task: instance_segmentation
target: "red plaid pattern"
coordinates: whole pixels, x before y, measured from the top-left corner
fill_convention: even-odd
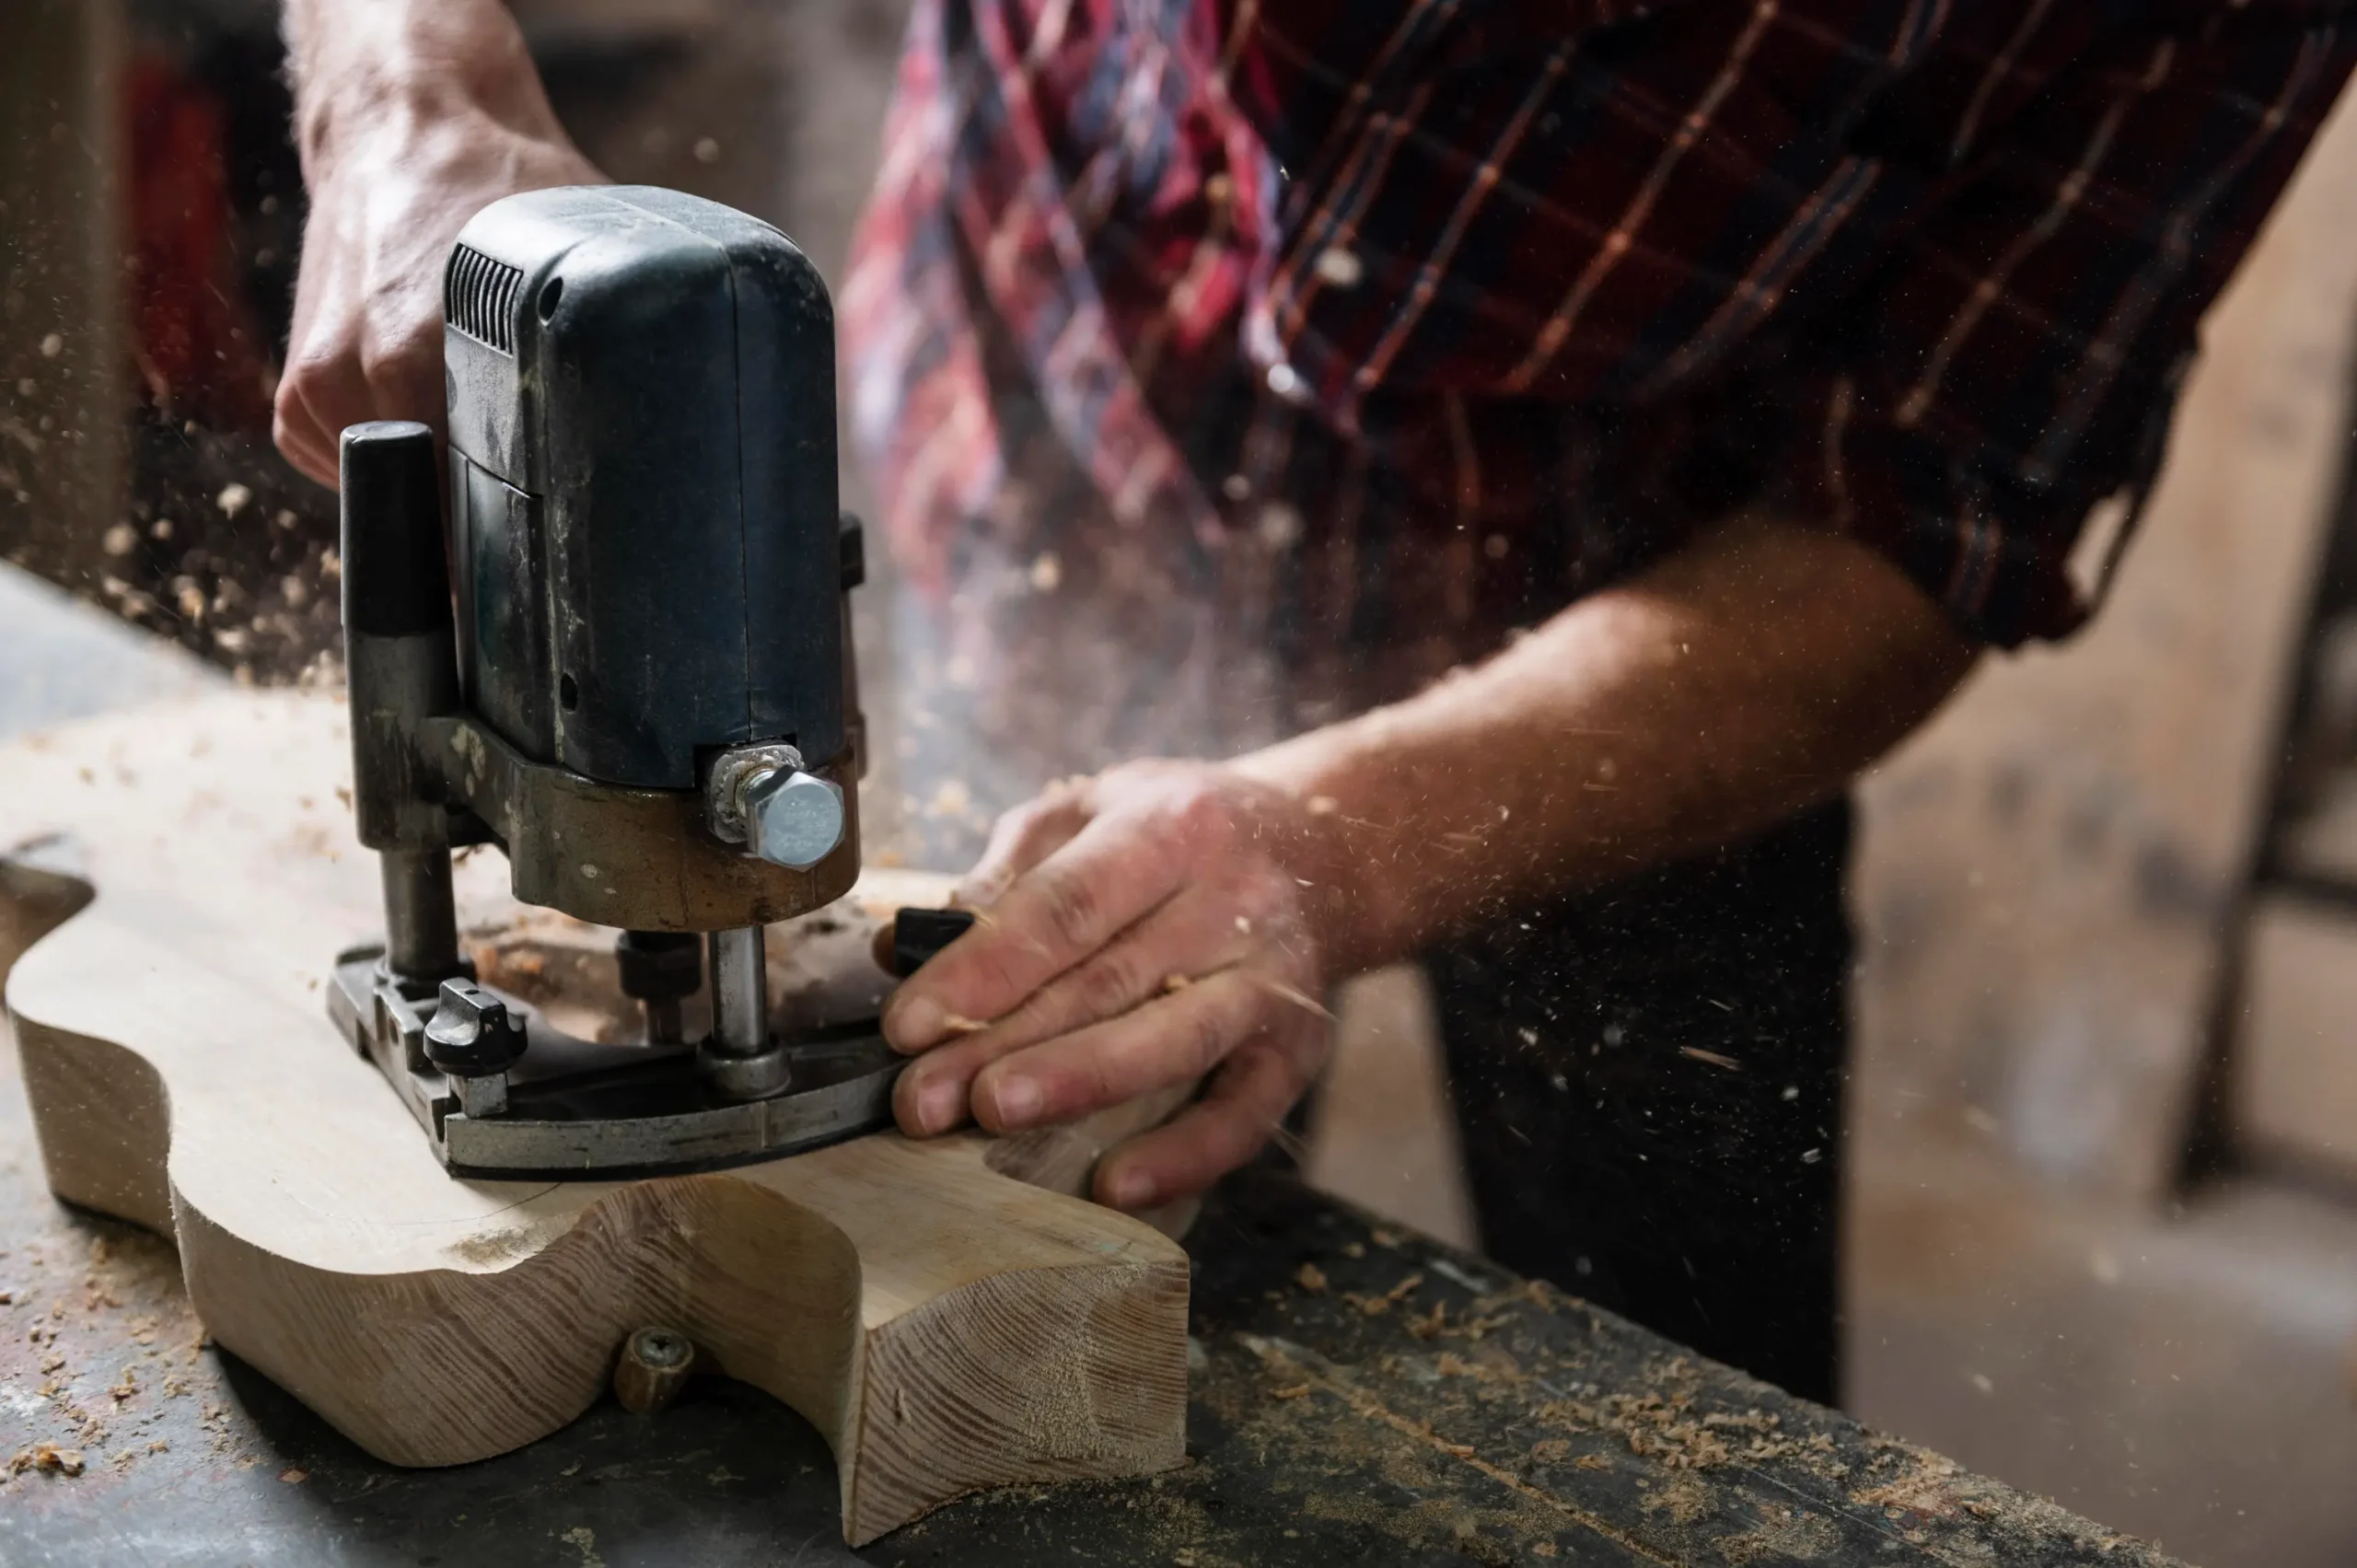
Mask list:
[[[2357,59],[2357,24],[2328,0],[919,0],[876,193],[842,302],[856,435],[873,467],[896,552],[920,583],[946,584],[972,537],[1023,558],[1027,531],[1071,525],[1010,515],[1002,493],[1043,462],[1084,475],[1109,527],[1169,539],[1208,592],[1248,580],[1268,600],[1268,633],[1300,658],[1433,640],[1462,657],[1641,563],[1726,508],[1764,498],[1883,548],[1974,637],[2003,644],[2068,633],[2089,610],[2065,565],[2092,507],[2149,481],[2200,316],[2232,271]]]

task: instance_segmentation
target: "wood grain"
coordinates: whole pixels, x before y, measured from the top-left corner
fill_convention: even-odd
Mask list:
[[[838,1453],[846,1539],[862,1542],[977,1486],[1167,1469],[1183,1456],[1188,1266],[1182,1250],[1152,1225],[1078,1200],[1097,1148],[1169,1111],[1174,1095],[1055,1133],[997,1144],[974,1134],[916,1144],[888,1133],[731,1172],[623,1183],[500,1183],[449,1179],[391,1091],[328,1025],[320,987],[333,952],[376,928],[375,865],[349,838],[342,705],[321,698],[240,694],[94,720],[0,751],[0,950],[10,1016],[52,1191],[175,1237],[194,1306],[215,1335],[378,1457],[416,1466],[459,1463],[525,1445],[572,1420],[601,1394],[622,1340],[649,1322],[681,1328],[711,1365],[769,1390],[810,1418]],[[940,894],[939,881],[885,874],[800,936],[781,927],[772,981],[787,1008],[870,1005],[884,982],[863,957],[876,910]],[[507,901],[501,859],[486,851],[459,869],[461,919],[508,965],[562,978],[567,951],[603,938]]]

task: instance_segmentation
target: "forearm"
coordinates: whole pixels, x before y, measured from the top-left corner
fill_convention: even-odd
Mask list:
[[[1550,891],[1591,884],[1736,837],[1833,792],[1920,722],[1969,669],[1974,654],[1895,566],[1853,540],[1752,516],[1716,529],[1640,577],[1571,607],[1492,659],[1416,697],[1240,760],[1241,770],[1302,796],[1334,823],[1329,951],[1341,973],[1409,956],[1446,934]]]
[[[486,119],[508,130],[546,140],[563,140],[516,20],[502,0],[284,0],[284,25],[295,92],[297,138],[308,175],[316,178],[319,166],[346,153],[355,141],[388,124],[432,125]]]

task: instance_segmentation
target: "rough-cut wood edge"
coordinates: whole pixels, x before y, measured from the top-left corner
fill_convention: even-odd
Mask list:
[[[117,877],[102,856],[89,898],[52,865],[15,864],[0,854],[0,964],[7,964],[6,1004],[47,1174],[57,1195],[174,1237],[195,1308],[215,1336],[380,1458],[413,1466],[460,1463],[522,1446],[574,1420],[604,1390],[621,1341],[649,1321],[682,1327],[719,1369],[767,1389],[810,1418],[839,1455],[845,1536],[856,1545],[980,1486],[1167,1469],[1183,1458],[1188,1268],[1183,1252],[1154,1227],[1076,1199],[1100,1147],[1166,1115],[1182,1097],[1170,1094],[1047,1136],[995,1143],[975,1134],[916,1145],[888,1132],[771,1164],[691,1177],[572,1188],[553,1201],[517,1202],[513,1224],[466,1232],[449,1267],[335,1270],[282,1256],[207,1212],[205,1159],[190,1144],[161,1066],[88,1021],[109,1016],[91,977],[110,973],[131,988],[156,972],[152,911],[130,924],[112,919]],[[265,1005],[259,1028],[286,1019]],[[389,1094],[383,1113],[407,1117]]]

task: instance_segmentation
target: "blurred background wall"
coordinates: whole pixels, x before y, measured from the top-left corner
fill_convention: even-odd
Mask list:
[[[2296,1568],[2357,1561],[2357,507],[2347,475],[2357,296],[2357,118],[2344,108],[2206,333],[2167,470],[2103,617],[2073,645],[1992,662],[1928,730],[1869,778],[1853,902],[1861,930],[1846,1400],[1861,1416],[2208,1563]],[[335,679],[334,505],[269,448],[267,407],[285,335],[303,207],[270,0],[12,0],[0,18],[0,614],[59,616],[39,577],[249,682]],[[776,221],[837,279],[873,159],[906,0],[517,0],[559,110],[589,156],[615,177],[691,189]],[[1474,1244],[1421,981],[1403,971],[1356,981],[1305,1157],[1314,1179],[1399,1219]],[[887,851],[907,803],[896,784],[886,563],[875,561],[859,631],[877,755],[865,812]],[[0,629],[0,691],[35,677]],[[43,645],[121,650],[95,635]]]

